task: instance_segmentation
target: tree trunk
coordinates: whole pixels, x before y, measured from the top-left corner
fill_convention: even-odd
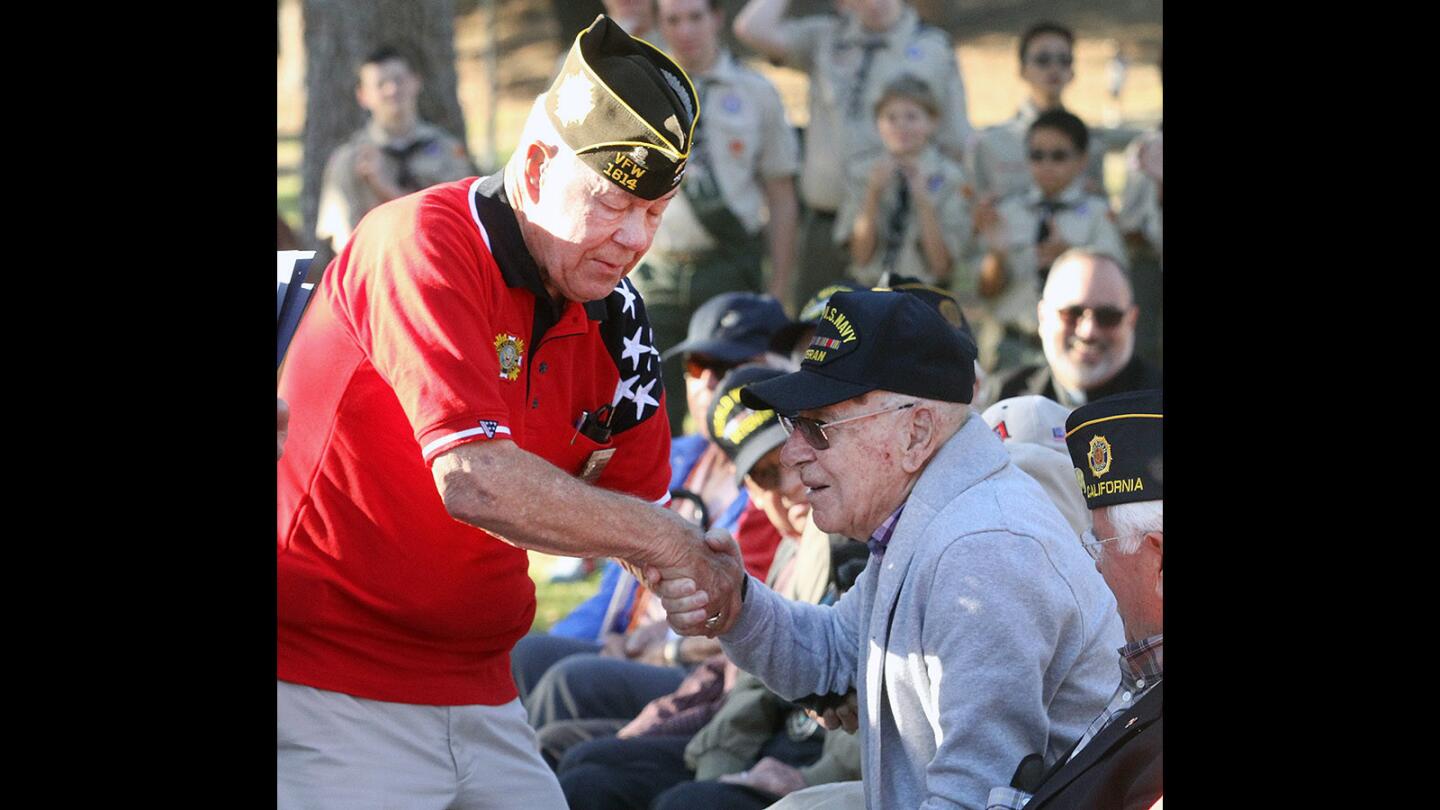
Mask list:
[[[328,262],[328,250],[314,239],[319,194],[325,164],[331,151],[365,123],[365,114],[355,99],[358,66],[371,51],[384,44],[393,45],[415,60],[423,85],[418,105],[420,118],[444,129],[465,143],[465,124],[458,100],[454,42],[454,3],[450,0],[371,0],[365,3],[342,0],[303,0],[304,21],[306,108],[304,124],[301,205],[304,241],[327,254],[316,258]]]

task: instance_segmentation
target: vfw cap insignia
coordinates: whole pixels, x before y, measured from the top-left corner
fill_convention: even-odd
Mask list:
[[[1110,469],[1112,460],[1110,443],[1105,437],[1097,434],[1091,438],[1087,455],[1087,461],[1091,471],[1097,478],[1103,477]]]

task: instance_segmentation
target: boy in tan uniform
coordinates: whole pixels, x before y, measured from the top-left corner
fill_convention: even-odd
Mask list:
[[[1040,113],[1050,110],[1063,110],[1062,93],[1074,80],[1073,59],[1074,34],[1070,29],[1052,22],[1042,22],[1030,27],[1021,37],[1019,47],[1020,75],[1028,89],[1028,95],[1011,119],[978,131],[967,153],[967,168],[977,199],[999,200],[1025,191],[1031,182],[1026,156],[1026,133]],[[1087,192],[1104,195],[1103,174],[1104,147],[1098,140],[1092,139],[1088,149],[1089,161],[1086,167]]]
[[[1041,288],[1051,263],[1069,247],[1085,247],[1124,260],[1124,247],[1105,198],[1085,192],[1083,174],[1089,131],[1078,117],[1063,111],[1049,111],[1040,115],[1029,129],[1027,144],[1032,183],[1024,193],[1004,199],[996,212],[982,218],[980,231],[986,252],[979,269],[977,289],[985,305],[985,317],[977,335],[982,366],[992,372],[1043,360],[1038,334],[1037,309]]]
[[[835,240],[850,252],[849,276],[864,286],[875,286],[886,272],[917,278],[929,284],[949,285],[953,267],[968,243],[970,216],[961,188],[965,180],[962,166],[936,149],[933,138],[938,123],[939,107],[934,95],[923,81],[907,74],[887,85],[874,109],[883,149],[849,165],[846,195],[836,223]]]
[[[359,68],[356,95],[359,105],[371,114],[370,122],[333,151],[325,167],[317,217],[316,237],[330,242],[334,252],[340,253],[362,216],[379,204],[438,183],[458,179],[474,174],[463,144],[442,130],[418,119],[418,104],[421,82],[408,58],[394,48],[383,47],[373,52]]]
[[[810,79],[809,114],[800,192],[807,209],[801,227],[800,261],[790,302],[797,305],[819,289],[840,279],[847,258],[833,243],[835,220],[844,198],[846,165],[857,156],[882,147],[872,114],[884,86],[902,74],[911,74],[925,81],[936,95],[940,112],[935,140],[941,151],[960,161],[970,130],[964,88],[950,37],[939,29],[923,24],[914,9],[900,0],[880,0],[842,5],[840,16],[824,15],[785,19],[790,0],[750,0],[736,17],[734,29],[738,39],[772,60],[807,73]]]

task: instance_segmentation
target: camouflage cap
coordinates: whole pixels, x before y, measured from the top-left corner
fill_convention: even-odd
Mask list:
[[[561,138],[583,162],[630,193],[647,200],[658,199],[679,184],[690,153],[695,124],[699,114],[698,98],[688,75],[668,55],[643,40],[632,37],[604,14],[577,36],[556,79],[543,98],[546,113]]]

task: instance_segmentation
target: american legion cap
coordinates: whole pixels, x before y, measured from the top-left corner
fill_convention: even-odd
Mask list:
[[[789,322],[782,305],[773,296],[745,291],[736,291],[715,295],[695,310],[689,322],[686,340],[663,352],[660,359],[665,360],[682,353],[699,353],[730,363],[742,362],[765,352],[774,333]]]
[[[1075,410],[1066,420],[1066,441],[1077,479],[1090,509],[1124,503],[1162,500],[1163,456],[1163,394],[1160,389],[1118,394],[1091,402]]]
[[[546,113],[562,140],[591,168],[634,195],[647,200],[658,199],[679,184],[690,154],[695,125],[699,115],[698,97],[687,74],[668,55],[643,40],[632,37],[603,13],[576,37],[558,75],[543,99]]]
[[[787,437],[775,411],[768,409],[754,409],[741,402],[741,393],[745,387],[756,382],[782,376],[786,372],[761,366],[746,366],[731,371],[720,383],[707,414],[706,429],[711,438],[734,464],[736,471],[736,484],[741,485],[745,476],[767,453],[783,444]]]
[[[974,341],[947,321],[936,308],[915,296],[890,290],[840,292],[830,297],[798,371],[748,386],[741,392],[744,403],[755,409],[771,408],[787,416],[803,410],[823,407],[879,389],[935,400],[970,403],[974,392],[976,348]]]

